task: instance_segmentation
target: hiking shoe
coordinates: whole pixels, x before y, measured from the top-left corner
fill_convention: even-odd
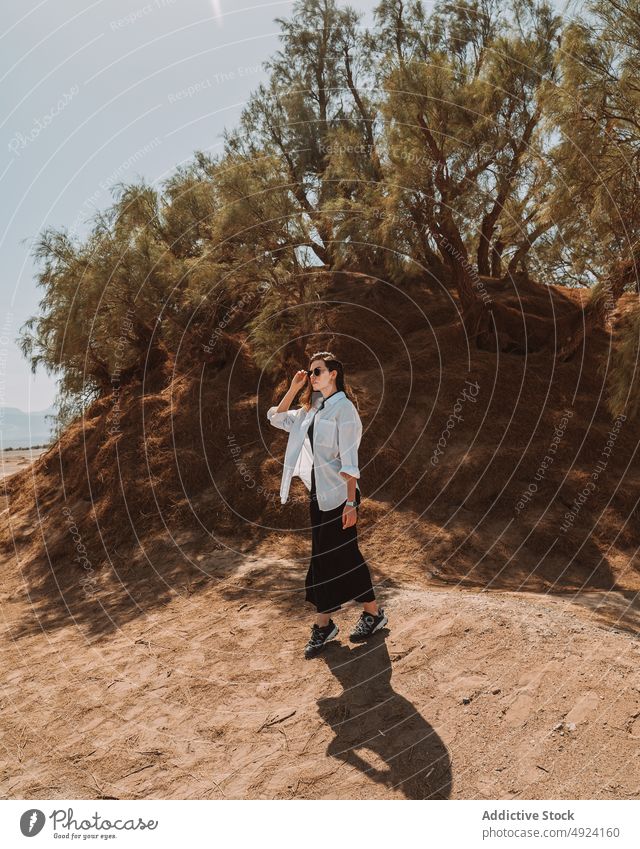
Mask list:
[[[384,627],[388,621],[383,609],[379,608],[377,616],[363,611],[356,625],[350,635],[351,642],[363,642],[376,632]]]
[[[323,650],[327,642],[332,639],[337,635],[339,630],[331,618],[327,626],[321,627],[315,623],[313,624],[310,638],[305,648],[304,654],[307,659],[311,658]]]

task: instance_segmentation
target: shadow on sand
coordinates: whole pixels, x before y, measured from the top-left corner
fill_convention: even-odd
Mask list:
[[[382,631],[366,643],[353,648],[334,642],[330,643],[321,657],[344,689],[340,696],[318,700],[318,709],[322,718],[332,729],[335,735],[327,750],[327,754],[355,767],[371,780],[400,791],[409,799],[447,799],[451,792],[452,775],[448,750],[435,731],[406,698],[395,692],[391,683],[392,665]],[[369,763],[358,751],[367,750],[388,766],[386,770]]]

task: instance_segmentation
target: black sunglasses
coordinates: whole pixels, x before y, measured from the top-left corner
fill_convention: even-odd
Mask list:
[[[309,378],[312,374],[316,376],[318,376],[324,371],[328,371],[328,369],[323,369],[319,367],[315,367],[314,369],[310,370],[306,370]]]

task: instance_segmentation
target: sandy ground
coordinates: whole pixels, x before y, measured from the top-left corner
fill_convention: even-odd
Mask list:
[[[1,599],[4,631],[0,659],[3,756],[0,765],[0,794],[5,798],[360,798],[373,799],[412,798],[639,798],[640,702],[638,603],[616,592],[561,596],[474,591],[396,583],[378,594],[389,615],[389,627],[364,646],[352,646],[347,635],[359,611],[350,606],[335,617],[342,631],[322,656],[306,662],[301,655],[312,617],[295,603],[283,614],[281,594],[303,583],[304,569],[293,561],[216,551],[196,537],[180,541],[183,553],[199,565],[200,579],[173,580],[165,602],[158,604],[148,580],[128,586],[130,615],[121,616],[103,576],[85,610],[65,608],[60,599],[57,619],[43,615],[37,595],[29,596],[19,568],[7,568]]]
[[[30,450],[22,450],[0,451],[0,479],[11,475],[23,469],[29,465],[43,453],[48,449],[36,449]]]

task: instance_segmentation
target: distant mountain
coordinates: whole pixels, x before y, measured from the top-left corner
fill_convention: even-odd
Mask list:
[[[27,413],[15,407],[0,407],[0,448],[9,448],[30,447],[34,445],[46,444],[51,441],[53,429],[51,421],[44,417],[55,414],[54,408],[50,407],[44,410]]]

